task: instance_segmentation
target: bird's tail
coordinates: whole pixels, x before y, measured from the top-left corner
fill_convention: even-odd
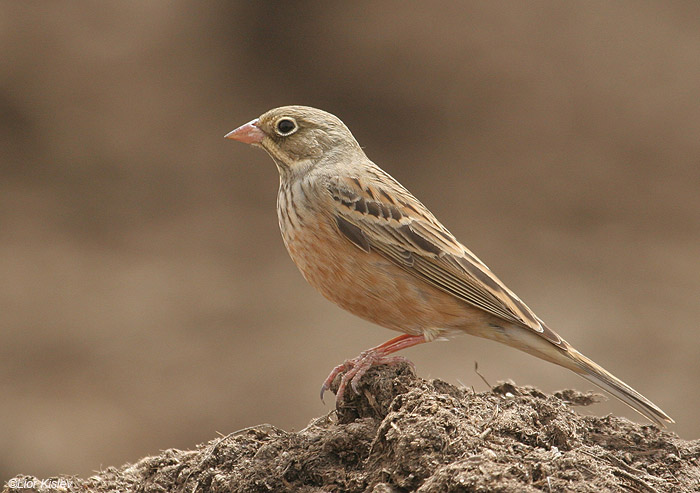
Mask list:
[[[576,373],[608,392],[650,420],[656,423],[662,427],[667,423],[674,423],[673,419],[657,406],[641,394],[597,364],[570,346],[568,346],[567,352],[574,364],[566,366]]]

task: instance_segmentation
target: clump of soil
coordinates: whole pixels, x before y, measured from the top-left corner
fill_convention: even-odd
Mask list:
[[[610,416],[602,418],[577,415],[567,404],[595,402],[592,396],[568,391],[549,396],[531,387],[518,387],[507,382],[481,394],[467,388],[457,388],[442,381],[418,379],[408,365],[374,367],[363,378],[359,396],[348,390],[346,403],[333,412],[316,419],[300,432],[287,432],[270,425],[254,426],[216,439],[191,451],[167,450],[157,457],[148,457],[119,468],[111,467],[88,479],[69,478],[71,491],[216,492],[240,491],[245,492],[293,491],[304,492],[447,492],[454,491],[493,492],[598,492],[603,491],[674,492],[700,491],[700,440],[686,441],[669,432]],[[26,486],[33,477],[16,477],[13,484]],[[37,481],[32,491],[49,491]],[[9,492],[29,490],[6,488]]]

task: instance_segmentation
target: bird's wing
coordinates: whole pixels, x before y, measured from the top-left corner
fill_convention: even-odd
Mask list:
[[[365,251],[375,251],[418,278],[452,295],[461,300],[500,318],[532,330],[560,348],[565,346],[560,337],[550,329],[471,252],[465,247],[407,190],[391,177],[373,166],[370,177],[334,177],[326,183],[334,208],[334,215],[338,229],[348,240]]]

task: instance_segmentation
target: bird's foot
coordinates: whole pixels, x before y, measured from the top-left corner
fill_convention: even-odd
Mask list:
[[[325,391],[329,390],[336,377],[343,372],[336,395],[336,399],[339,403],[343,401],[345,389],[349,383],[356,394],[358,393],[359,383],[363,375],[373,366],[385,364],[394,364],[405,362],[415,369],[414,364],[406,358],[401,356],[389,356],[394,352],[426,341],[423,335],[412,335],[404,334],[381,345],[364,351],[358,356],[335,367],[328,376],[321,387],[321,398],[322,402]]]
[[[405,362],[415,369],[414,363],[402,356],[388,356],[372,349],[364,351],[357,357],[346,361],[342,364],[335,367],[324,382],[321,389],[321,396],[322,402],[325,391],[329,390],[334,380],[340,373],[345,372],[342,376],[336,394],[336,398],[339,403],[343,401],[346,388],[349,383],[353,391],[357,394],[360,380],[371,367],[386,364],[396,364]]]

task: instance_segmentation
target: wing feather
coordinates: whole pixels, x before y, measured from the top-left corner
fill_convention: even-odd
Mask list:
[[[356,177],[348,179],[338,178],[330,180],[327,186],[334,203],[334,213],[340,232],[354,244],[366,251],[375,251],[418,278],[448,293],[465,302],[505,320],[530,329],[560,347],[564,346],[560,337],[550,329],[471,252],[465,247],[416,199],[404,188],[387,174],[369,183]]]

